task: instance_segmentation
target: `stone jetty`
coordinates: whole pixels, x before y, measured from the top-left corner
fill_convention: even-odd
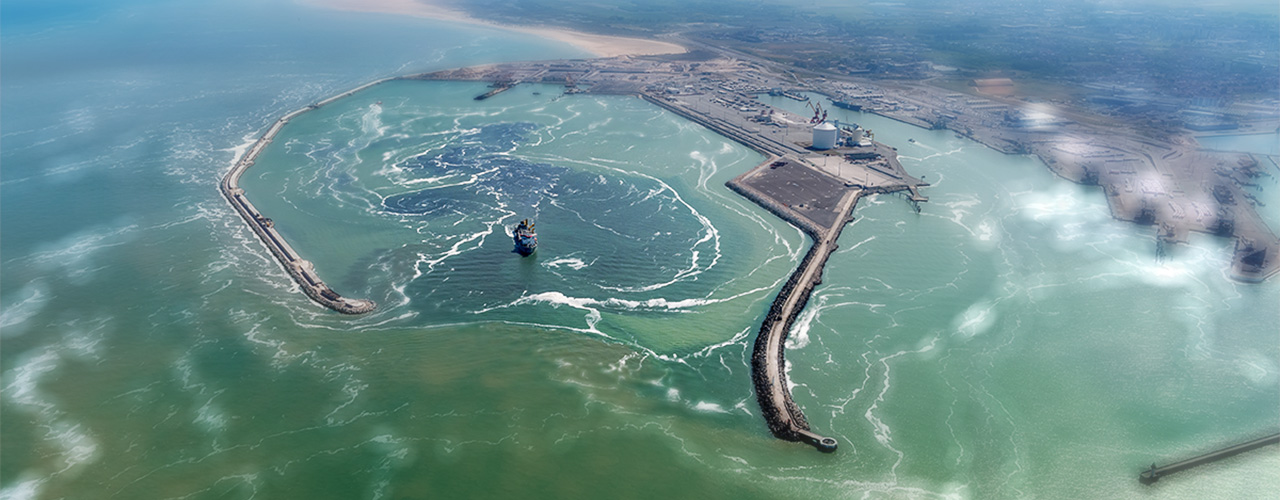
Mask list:
[[[375,309],[376,305],[372,300],[343,297],[324,283],[318,276],[312,263],[303,259],[287,242],[274,227],[274,222],[259,211],[246,196],[244,189],[239,187],[238,182],[243,173],[254,164],[259,155],[289,121],[305,113],[392,79],[388,78],[371,82],[292,112],[278,119],[236,162],[220,183],[220,191],[232,206],[241,216],[285,270],[295,281],[309,298],[321,305],[344,314],[363,314]]]

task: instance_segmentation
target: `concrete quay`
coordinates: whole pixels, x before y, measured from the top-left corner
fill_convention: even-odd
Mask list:
[[[246,152],[223,178],[220,184],[220,191],[232,206],[241,216],[285,270],[300,287],[304,294],[318,304],[344,314],[363,314],[375,309],[376,305],[372,300],[343,297],[320,280],[312,263],[303,259],[287,242],[275,228],[272,220],[264,216],[247,198],[244,190],[238,186],[239,179],[248,168],[254,165],[257,157],[289,121],[306,112],[319,108],[368,88],[393,79],[388,78],[371,82],[289,113],[278,119]]]

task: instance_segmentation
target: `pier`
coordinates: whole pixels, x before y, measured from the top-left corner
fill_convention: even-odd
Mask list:
[[[371,82],[294,111],[278,119],[246,152],[223,178],[220,184],[221,193],[241,216],[285,270],[301,288],[304,294],[318,304],[344,314],[363,314],[375,309],[376,305],[372,300],[343,297],[320,280],[312,263],[303,259],[285,240],[275,228],[274,221],[261,213],[249,200],[238,184],[239,179],[248,168],[254,165],[256,159],[288,122],[304,113],[321,107],[366,89],[393,79],[387,78]]]
[[[762,413],[771,432],[780,439],[807,443],[824,452],[834,452],[839,445],[834,438],[822,436],[812,431],[801,409],[792,398],[785,370],[785,343],[795,319],[805,307],[815,287],[819,284],[828,258],[837,249],[837,241],[861,196],[872,193],[902,193],[918,212],[920,203],[928,200],[917,189],[928,184],[907,174],[900,164],[895,148],[871,140],[860,146],[817,151],[807,148],[810,126],[776,126],[753,120],[765,114],[718,113],[720,105],[698,96],[671,97],[641,92],[639,96],[649,102],[694,122],[767,156],[763,163],[727,182],[727,187],[801,230],[814,241],[800,264],[780,290],[758,332],[751,357],[753,384]],[[804,124],[803,117],[791,117],[781,110],[773,110],[774,114]]]
[[[809,126],[783,127],[765,125],[741,114],[716,115],[699,109],[716,110],[716,105],[693,98],[673,98],[641,92],[643,99],[768,156],[766,161],[726,183],[727,187],[800,229],[814,241],[804,258],[777,295],[757,335],[752,354],[752,378],[759,405],[770,431],[780,439],[807,443],[824,452],[834,452],[838,445],[836,439],[813,433],[800,407],[792,398],[785,370],[785,343],[795,319],[805,307],[815,287],[819,284],[828,258],[837,249],[837,241],[861,196],[870,193],[902,193],[918,212],[920,202],[928,201],[917,189],[928,184],[907,174],[900,164],[895,148],[872,141],[856,147],[843,147],[826,151],[815,151],[806,147]]]
[[[837,246],[836,241],[861,194],[858,190],[846,194],[840,204],[839,213],[840,221],[824,231],[816,233],[808,231],[814,238],[814,242],[799,266],[784,285],[775,299],[757,335],[752,356],[752,375],[758,401],[770,430],[777,438],[808,443],[825,452],[836,451],[837,440],[813,433],[802,411],[792,398],[785,370],[785,344],[793,322],[806,305],[815,286],[821,283],[821,276],[827,259]]]
[[[1223,459],[1265,446],[1280,443],[1280,432],[1268,436],[1208,453],[1192,458],[1161,467],[1157,467],[1153,463],[1151,468],[1139,474],[1139,481],[1143,484],[1151,485],[1164,476]]]
[[[843,229],[852,219],[852,213],[861,197],[869,193],[912,192],[910,196],[923,200],[914,189],[923,183],[908,176],[910,183],[889,184],[870,187],[854,185],[793,157],[770,156],[765,162],[726,183],[729,188],[800,229],[813,239],[812,245],[799,265],[780,290],[758,332],[751,357],[753,384],[762,413],[771,432],[780,439],[807,443],[824,452],[834,452],[838,445],[836,439],[822,436],[812,431],[801,409],[792,398],[785,370],[785,344],[795,319],[803,310],[816,286],[820,284],[827,259],[837,248],[837,241]]]

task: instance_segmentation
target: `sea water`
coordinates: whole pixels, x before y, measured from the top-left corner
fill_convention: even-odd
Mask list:
[[[583,56],[570,48],[514,34],[385,16],[328,12],[289,4],[180,5],[153,1],[20,16],[8,2],[3,18],[0,334],[4,335],[0,483],[4,498],[111,497],[737,497],[1128,497],[1148,491],[1181,498],[1258,496],[1277,487],[1280,454],[1265,449],[1141,488],[1134,477],[1149,462],[1179,458],[1275,429],[1278,375],[1276,284],[1240,285],[1225,279],[1231,243],[1205,236],[1159,260],[1149,229],[1111,221],[1101,193],[1054,178],[1033,158],[1001,155],[971,142],[862,114],[841,115],[875,129],[879,140],[898,146],[907,170],[934,183],[921,214],[893,195],[865,198],[793,334],[788,357],[797,399],[817,431],[840,438],[840,451],[829,456],[768,435],[749,384],[749,346],[773,295],[809,243],[799,232],[722,187],[763,157],[633,97],[561,96],[557,87],[524,85],[482,102],[483,83],[390,81],[290,122],[241,182],[251,198],[328,283],[343,294],[377,300],[380,309],[363,317],[339,316],[306,300],[217,191],[217,182],[251,140],[282,114],[381,76],[506,60]],[[532,257],[518,257],[506,232],[523,217],[537,220],[541,246]]]
[[[1201,137],[1196,140],[1207,149],[1223,151],[1238,151],[1261,155],[1280,156],[1280,131],[1268,133],[1234,134]]]

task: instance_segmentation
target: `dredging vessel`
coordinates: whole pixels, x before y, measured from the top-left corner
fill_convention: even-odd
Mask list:
[[[513,231],[512,235],[516,252],[523,256],[527,256],[531,254],[536,250],[537,244],[537,237],[534,226],[528,219],[524,219]]]

